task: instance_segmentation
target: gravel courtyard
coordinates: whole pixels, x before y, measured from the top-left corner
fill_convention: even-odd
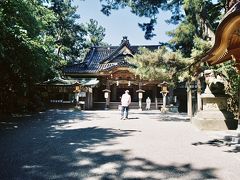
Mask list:
[[[120,115],[119,111],[85,111],[63,110],[49,110],[49,111],[34,115],[0,120],[0,180],[9,180],[65,179],[73,180],[82,179],[86,180],[105,179],[191,179],[211,179],[234,180],[240,179],[240,152],[235,152],[231,146],[227,146],[222,142],[223,132],[213,132],[201,131],[193,127],[186,115],[180,114],[162,114],[158,111],[143,111],[133,110],[129,111],[129,120],[120,120]]]

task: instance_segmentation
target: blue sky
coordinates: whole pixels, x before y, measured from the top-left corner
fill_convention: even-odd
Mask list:
[[[112,45],[119,45],[123,36],[128,36],[131,45],[148,45],[152,44],[153,45],[157,44],[161,41],[162,42],[167,42],[170,38],[164,33],[175,28],[175,26],[167,24],[164,20],[168,19],[170,16],[170,12],[160,12],[157,25],[155,27],[155,33],[158,35],[150,40],[144,40],[144,32],[139,28],[138,23],[148,22],[149,20],[147,18],[139,17],[131,13],[129,8],[117,10],[118,11],[113,11],[111,15],[109,16],[104,15],[101,11],[101,5],[99,0],[84,0],[86,1],[79,0],[75,0],[74,5],[78,6],[77,12],[81,17],[79,23],[89,22],[90,19],[94,19],[98,21],[100,25],[102,25],[106,30],[106,35],[104,41],[105,42]]]

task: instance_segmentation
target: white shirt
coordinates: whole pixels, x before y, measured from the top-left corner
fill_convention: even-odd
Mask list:
[[[121,102],[122,106],[129,106],[129,105],[131,102],[131,96],[127,93],[126,93],[122,95]]]

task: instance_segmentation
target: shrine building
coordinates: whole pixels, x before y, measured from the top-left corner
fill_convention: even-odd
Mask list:
[[[88,80],[98,78],[96,79],[100,82],[90,90],[89,96],[92,101],[87,105],[89,109],[104,109],[107,103],[108,108],[113,109],[117,108],[120,103],[120,99],[125,90],[129,90],[130,94],[132,98],[132,108],[139,108],[139,94],[141,94],[142,98],[143,106],[145,105],[144,102],[146,102],[146,98],[150,97],[152,104],[152,109],[158,109],[162,102],[162,95],[160,92],[161,90],[159,86],[161,82],[157,81],[150,81],[142,80],[132,72],[131,73],[131,68],[134,68],[134,65],[127,61],[127,57],[131,57],[138,52],[138,48],[144,47],[152,51],[157,50],[161,45],[154,45],[140,46],[130,45],[129,40],[124,36],[119,46],[97,47],[92,47],[86,56],[85,60],[81,63],[72,65],[65,67],[64,71],[64,75],[66,78],[79,79],[84,79]],[[143,92],[139,93],[139,90]]]
[[[130,45],[128,38],[124,36],[119,46],[104,46],[92,47],[82,63],[70,65],[65,67],[63,71],[64,79],[56,78],[53,80],[41,83],[50,87],[51,84],[55,89],[55,93],[51,96],[49,101],[54,102],[59,102],[59,100],[51,100],[54,99],[63,99],[62,102],[73,102],[73,100],[78,101],[84,104],[84,109],[103,109],[107,108],[112,109],[117,109],[120,104],[122,94],[128,89],[132,99],[132,102],[129,108],[135,109],[139,109],[139,98],[141,98],[141,105],[143,110],[145,107],[146,98],[150,96],[151,102],[151,109],[160,109],[163,102],[160,84],[163,83],[158,81],[142,80],[131,71],[135,66],[129,62],[126,57],[131,57],[136,53],[141,46],[152,51],[159,49],[161,45],[150,45],[142,46]],[[170,104],[170,97],[176,101],[178,99],[180,104],[179,108],[180,112],[186,111],[186,92],[185,85],[181,86],[178,86],[177,91],[168,88],[169,91],[167,100]],[[58,89],[62,89],[62,95],[56,94]],[[63,91],[64,87],[67,91]],[[53,92],[52,87],[50,92]]]

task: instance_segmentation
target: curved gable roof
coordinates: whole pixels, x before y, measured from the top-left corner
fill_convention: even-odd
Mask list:
[[[65,67],[64,69],[64,73],[69,74],[79,74],[77,73],[85,74],[98,73],[101,71],[107,71],[112,69],[116,67],[136,67],[131,64],[130,63],[125,61],[125,57],[129,56],[133,56],[138,50],[139,47],[145,47],[151,50],[155,50],[159,48],[159,45],[141,46],[131,46],[129,42],[125,37],[120,45],[120,46],[98,47],[92,47],[86,56],[83,62],[83,63],[73,65]]]
[[[240,2],[237,2],[225,15],[217,28],[215,35],[215,42],[213,46],[207,53],[207,55],[201,60],[207,62],[211,65],[212,65],[224,62],[232,59],[232,56],[236,57],[239,61],[240,55],[240,37],[239,33],[240,25]],[[239,69],[240,71],[240,66]]]

